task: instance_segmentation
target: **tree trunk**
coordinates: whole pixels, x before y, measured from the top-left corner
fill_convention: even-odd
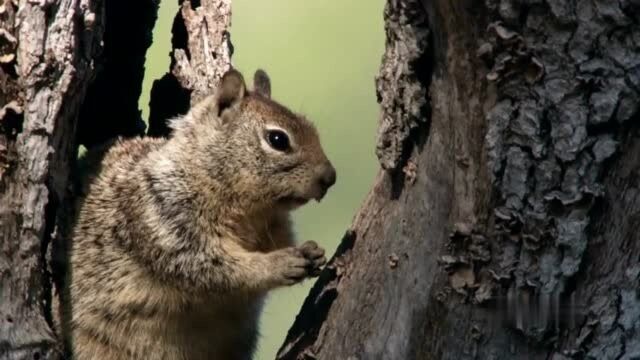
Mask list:
[[[640,2],[636,0],[462,0],[388,0],[385,12],[387,46],[377,86],[382,111],[377,152],[383,171],[336,253],[307,298],[278,355],[278,359],[635,359],[640,358],[640,249],[636,228],[640,225]]]
[[[56,229],[56,217],[61,204],[65,202],[68,174],[77,150],[74,142],[77,114],[93,72],[93,60],[100,47],[103,31],[103,2],[96,0],[66,0],[52,1],[4,0],[0,8],[0,138],[0,359],[47,359],[59,356],[61,348],[56,342],[52,328],[51,303],[50,258],[47,253]]]

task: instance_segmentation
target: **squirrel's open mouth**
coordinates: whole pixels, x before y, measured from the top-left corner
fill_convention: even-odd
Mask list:
[[[283,204],[295,207],[297,207],[301,206],[305,204],[309,201],[309,199],[301,197],[295,196],[286,196],[279,199],[279,202]]]

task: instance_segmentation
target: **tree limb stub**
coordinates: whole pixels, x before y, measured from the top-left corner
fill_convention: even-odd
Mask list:
[[[178,115],[186,113],[189,107],[212,92],[217,86],[218,82],[222,76],[231,66],[232,47],[228,30],[231,23],[231,0],[212,0],[192,1],[186,0],[181,2],[180,10],[174,21],[170,72],[161,79],[154,82],[151,95],[151,110],[149,122],[150,126],[148,133],[153,136],[165,136],[169,134],[169,130],[166,124],[167,120]]]

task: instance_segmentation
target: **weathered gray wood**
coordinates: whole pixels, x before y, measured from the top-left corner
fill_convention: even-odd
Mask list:
[[[377,152],[384,169],[329,266],[310,293],[279,354],[278,359],[560,359],[570,358],[631,359],[640,357],[640,244],[636,231],[640,209],[638,174],[640,170],[640,5],[639,1],[563,0],[508,0],[466,1],[388,0],[385,12],[387,45],[378,85],[382,114]]]
[[[102,35],[103,2],[98,0],[20,1],[4,0],[0,6],[1,58],[2,97],[0,101],[0,220],[0,359],[53,359],[61,354],[51,327],[51,284],[45,255],[54,231],[58,205],[64,201],[70,162],[75,156],[74,137],[77,113],[93,71],[93,59],[99,48]]]
[[[148,134],[152,136],[166,136],[169,132],[166,120],[177,115],[186,113],[189,107],[213,91],[217,86],[218,82],[222,76],[231,66],[232,47],[228,30],[231,23],[231,0],[185,0],[180,2],[180,9],[174,20],[170,71],[162,79],[155,81],[151,91],[149,129]]]

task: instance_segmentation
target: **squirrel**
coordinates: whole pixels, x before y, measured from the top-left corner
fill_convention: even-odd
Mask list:
[[[259,318],[265,296],[269,290],[298,283],[307,278],[317,276],[326,261],[324,250],[311,240],[296,247],[289,213],[313,199],[320,201],[336,180],[336,171],[323,151],[316,128],[310,121],[271,99],[271,80],[262,69],[255,73],[253,91],[248,91],[241,72],[231,69],[224,74],[216,92],[193,106],[188,113],[171,121],[172,134],[168,139],[138,138],[116,141],[103,155],[85,190],[72,231],[70,252],[69,307],[65,326],[74,360],[150,359],[251,359],[256,346]]]

